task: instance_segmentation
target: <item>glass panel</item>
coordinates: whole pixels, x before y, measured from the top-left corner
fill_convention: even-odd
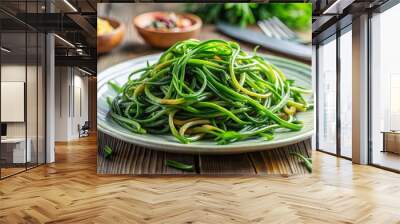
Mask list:
[[[341,68],[340,77],[340,110],[341,132],[341,155],[347,157],[352,158],[352,34],[351,29],[350,31],[340,36],[340,70]]]
[[[31,151],[26,149],[26,131],[25,108],[26,74],[26,33],[2,33],[1,38],[2,47],[6,49],[1,51],[2,56],[1,67],[1,112],[2,134],[1,145],[2,177],[8,176],[25,170],[26,162],[31,160]]]
[[[372,69],[371,86],[372,97],[371,101],[372,139],[372,163],[400,171],[400,101],[398,97],[400,94],[400,64],[398,58],[398,52],[400,52],[400,45],[397,43],[400,38],[400,33],[392,27],[397,27],[400,20],[400,5],[397,5],[392,8],[380,14],[374,15],[371,20],[372,30]]]
[[[318,49],[318,117],[319,121],[318,126],[318,149],[332,153],[336,153],[336,39],[323,45],[320,45]]]
[[[29,168],[37,166],[38,162],[38,140],[37,136],[38,130],[38,106],[37,108],[38,100],[38,64],[39,60],[38,55],[38,34],[35,30],[27,29],[27,50],[28,58],[27,65],[27,78],[26,82],[27,94],[26,102],[27,120],[27,151],[31,150],[30,157],[30,162],[27,163],[27,167]],[[32,2],[28,2],[27,9],[27,13],[38,13],[38,5],[36,1]],[[30,19],[33,20],[38,20],[36,16]]]
[[[27,137],[28,151],[30,147],[30,154],[31,158],[29,163],[27,164],[28,168],[33,167],[37,165],[38,156],[37,149],[38,151],[37,136],[38,129],[37,108],[37,104],[38,92],[37,83],[38,69],[37,65],[38,61],[38,52],[37,45],[38,37],[36,32],[31,32],[27,34],[28,42],[28,52],[27,75],[27,97],[26,101],[27,105]]]
[[[3,178],[10,175],[45,162],[45,71],[44,67],[45,63],[45,35],[31,29],[25,24],[12,16],[0,12],[0,27],[1,58],[0,62],[1,68],[1,104],[2,140],[0,146],[0,177]],[[0,1],[0,7],[4,9],[22,20],[28,19],[25,13],[43,13],[45,9],[45,0],[35,1],[28,1]],[[34,16],[33,19],[38,18]]]

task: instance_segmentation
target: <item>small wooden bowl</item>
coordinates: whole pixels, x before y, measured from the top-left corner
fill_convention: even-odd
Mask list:
[[[114,28],[112,32],[98,36],[97,37],[97,52],[100,53],[106,53],[110,51],[120,44],[125,34],[125,25],[122,23],[112,18],[98,17],[104,20],[107,20],[113,28]]]
[[[149,24],[154,19],[156,15],[164,14],[168,14],[171,12],[149,12],[136,16],[133,20],[133,24],[143,39],[149,44],[154,47],[160,48],[164,49],[169,47],[179,41],[190,39],[196,37],[200,31],[202,24],[201,19],[197,16],[192,14],[184,13],[174,13],[177,15],[191,20],[192,25],[188,27],[183,30],[177,31],[173,31],[159,30],[150,28],[146,28]]]

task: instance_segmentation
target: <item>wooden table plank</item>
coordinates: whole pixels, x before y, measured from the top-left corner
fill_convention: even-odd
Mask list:
[[[307,157],[311,154],[311,146],[310,139],[293,145],[264,151],[229,155],[195,155],[171,153],[146,148],[128,143],[114,138],[98,131],[98,166],[97,170],[99,174],[116,174],[139,175],[236,175],[266,175],[271,174],[288,175],[307,174],[308,172],[305,167],[298,158],[290,154],[290,152],[297,152]],[[198,167],[198,172],[188,172],[179,170],[166,166],[166,160],[173,160],[188,164],[192,164]],[[111,158],[105,159],[103,155],[103,150],[106,145],[113,149],[113,154]]]
[[[287,168],[286,163],[285,165],[282,161],[281,155],[280,157],[279,152],[282,149],[280,148],[276,148],[278,149],[274,149],[265,151],[262,152],[262,155],[266,164],[267,164],[268,170],[267,168],[268,174],[292,174]]]
[[[251,160],[255,170],[258,175],[264,175],[268,174],[267,165],[262,155],[262,152],[252,152],[248,154]]]
[[[249,155],[246,153],[242,154],[224,155],[201,155],[199,161],[200,173],[204,175],[255,175],[256,173],[253,165],[251,160],[249,159]]]

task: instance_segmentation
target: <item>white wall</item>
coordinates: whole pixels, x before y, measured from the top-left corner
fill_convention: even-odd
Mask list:
[[[69,98],[68,93],[69,95],[69,83],[70,85],[69,68],[67,67],[56,67],[55,70],[55,141],[67,141],[69,137],[68,132],[69,134],[69,125],[68,121],[69,113],[69,103],[68,105]]]
[[[78,124],[83,125],[85,121],[88,121],[88,78],[83,76],[82,77],[82,73],[78,73],[81,75],[75,75],[75,82],[74,80],[75,90],[75,94],[79,94],[76,91],[80,89],[80,99],[76,97],[79,95],[75,95],[75,105],[77,105],[78,104],[77,100],[80,100],[80,104],[81,108],[79,108],[75,106],[75,117],[73,125],[76,128]],[[74,136],[78,136],[78,130],[79,129],[75,128],[73,130],[73,134]]]
[[[70,141],[79,138],[78,125],[83,125],[88,119],[88,81],[87,77],[83,76],[84,74],[75,68],[67,67],[56,67],[56,76],[55,107],[55,125],[56,129],[55,136],[55,141]]]

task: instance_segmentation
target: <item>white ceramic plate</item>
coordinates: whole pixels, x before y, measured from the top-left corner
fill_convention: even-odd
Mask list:
[[[171,152],[184,153],[223,154],[240,153],[253,151],[270,149],[292,144],[296,143],[311,137],[313,133],[313,110],[296,114],[298,119],[304,122],[304,126],[302,130],[297,132],[281,131],[274,135],[274,139],[270,141],[266,141],[261,138],[251,139],[232,143],[225,145],[219,145],[211,140],[203,140],[187,144],[180,143],[171,135],[162,135],[138,134],[130,132],[120,126],[107,116],[109,109],[106,100],[107,96],[114,97],[116,94],[106,83],[111,80],[121,85],[126,82],[129,74],[136,69],[144,67],[148,61],[152,63],[156,62],[160,55],[158,54],[143,57],[127,61],[123,63],[113,66],[102,72],[98,76],[97,111],[98,127],[99,130],[109,135],[122,140],[128,142],[146,147]],[[287,59],[269,56],[263,56],[269,61],[279,67],[289,79],[295,80],[297,85],[303,86],[307,88],[311,88],[311,70],[310,66],[293,61]]]

